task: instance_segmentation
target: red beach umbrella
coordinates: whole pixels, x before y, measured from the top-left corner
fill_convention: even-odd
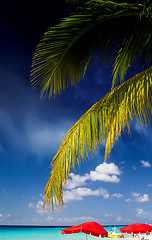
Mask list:
[[[132,224],[127,226],[128,227],[120,228],[120,231],[123,233],[127,233],[131,234],[132,233],[137,234],[141,233],[142,235],[142,233],[151,232],[152,230],[152,226],[151,226],[147,224],[137,223]]]
[[[95,222],[85,222],[87,223],[83,223],[79,225],[75,226],[62,230],[62,234],[69,234],[82,232],[88,234],[90,234],[97,237],[101,236],[102,237],[108,237],[108,232],[99,224]]]

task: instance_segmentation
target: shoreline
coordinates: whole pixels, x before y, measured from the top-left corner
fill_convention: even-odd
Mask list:
[[[19,227],[32,228],[30,227],[39,228],[63,228],[66,227],[64,228],[71,227],[73,226],[71,225],[15,225],[11,224],[13,225],[9,224],[11,225],[0,225],[0,227]],[[128,225],[101,225],[104,227],[117,227],[126,226]]]

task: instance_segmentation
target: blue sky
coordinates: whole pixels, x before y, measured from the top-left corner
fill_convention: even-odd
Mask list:
[[[102,68],[93,68],[88,71],[86,76],[77,86],[67,90],[60,96],[53,100],[40,100],[39,90],[33,91],[30,84],[30,68],[35,45],[43,32],[48,27],[46,19],[40,27],[41,30],[37,27],[34,34],[31,28],[37,24],[30,26],[31,17],[26,23],[22,16],[23,29],[15,19],[15,13],[11,23],[7,10],[1,18],[0,33],[1,37],[0,42],[0,50],[1,54],[0,59],[0,224],[52,225],[73,225],[81,223],[85,221],[96,221],[103,225],[116,224],[128,224],[136,222],[141,222],[152,223],[152,173],[151,175],[152,163],[151,159],[152,153],[152,126],[150,125],[148,129],[138,129],[135,120],[131,125],[131,133],[129,136],[126,131],[114,145],[109,159],[104,164],[104,145],[87,161],[82,162],[80,167],[76,167],[76,173],[72,171],[66,188],[64,192],[64,200],[65,204],[62,210],[56,209],[53,215],[50,211],[42,214],[41,210],[44,197],[44,190],[51,171],[49,165],[58,148],[63,136],[72,125],[91,105],[97,101],[109,91],[111,84],[111,76],[110,69],[106,66]],[[52,18],[49,25],[57,21]],[[15,12],[19,14],[21,5]],[[56,6],[52,11],[57,11]],[[59,13],[56,17],[56,20],[61,13]],[[134,68],[135,72],[140,70]]]

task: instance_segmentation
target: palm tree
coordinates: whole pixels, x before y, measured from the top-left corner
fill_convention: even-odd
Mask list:
[[[41,87],[41,97],[48,95],[54,97],[70,86],[76,85],[85,74],[87,69],[94,64],[102,65],[105,64],[112,66],[112,75],[113,75],[111,92],[109,92],[89,109],[72,127],[66,134],[57,152],[52,161],[52,171],[45,190],[44,208],[47,202],[53,208],[55,203],[62,207],[63,205],[63,191],[70,172],[70,167],[74,168],[76,163],[79,164],[82,159],[94,153],[102,142],[106,142],[105,153],[105,160],[110,152],[115,140],[119,138],[122,132],[126,127],[130,132],[130,121],[135,118],[139,126],[148,125],[152,112],[152,68],[151,64],[152,56],[152,4],[146,0],[123,1],[119,0],[70,0],[77,5],[75,12],[68,17],[63,19],[60,23],[46,32],[37,47],[33,59],[31,78],[32,84],[34,88]],[[126,73],[131,66],[135,66],[140,64],[142,68],[141,72],[127,80],[125,78]]]

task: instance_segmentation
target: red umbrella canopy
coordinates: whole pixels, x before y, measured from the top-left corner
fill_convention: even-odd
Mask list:
[[[87,223],[83,223],[79,225],[75,226],[62,230],[62,234],[66,234],[77,233],[82,232],[88,234],[90,234],[94,236],[99,237],[101,234],[101,237],[108,237],[108,232],[99,224],[95,222],[85,222]]]
[[[149,224],[136,223],[134,224],[133,224],[123,228],[120,228],[120,231],[123,233],[131,233],[129,234],[133,233],[135,234],[142,233],[146,233],[147,231],[150,232],[152,231],[152,226],[148,225]]]

